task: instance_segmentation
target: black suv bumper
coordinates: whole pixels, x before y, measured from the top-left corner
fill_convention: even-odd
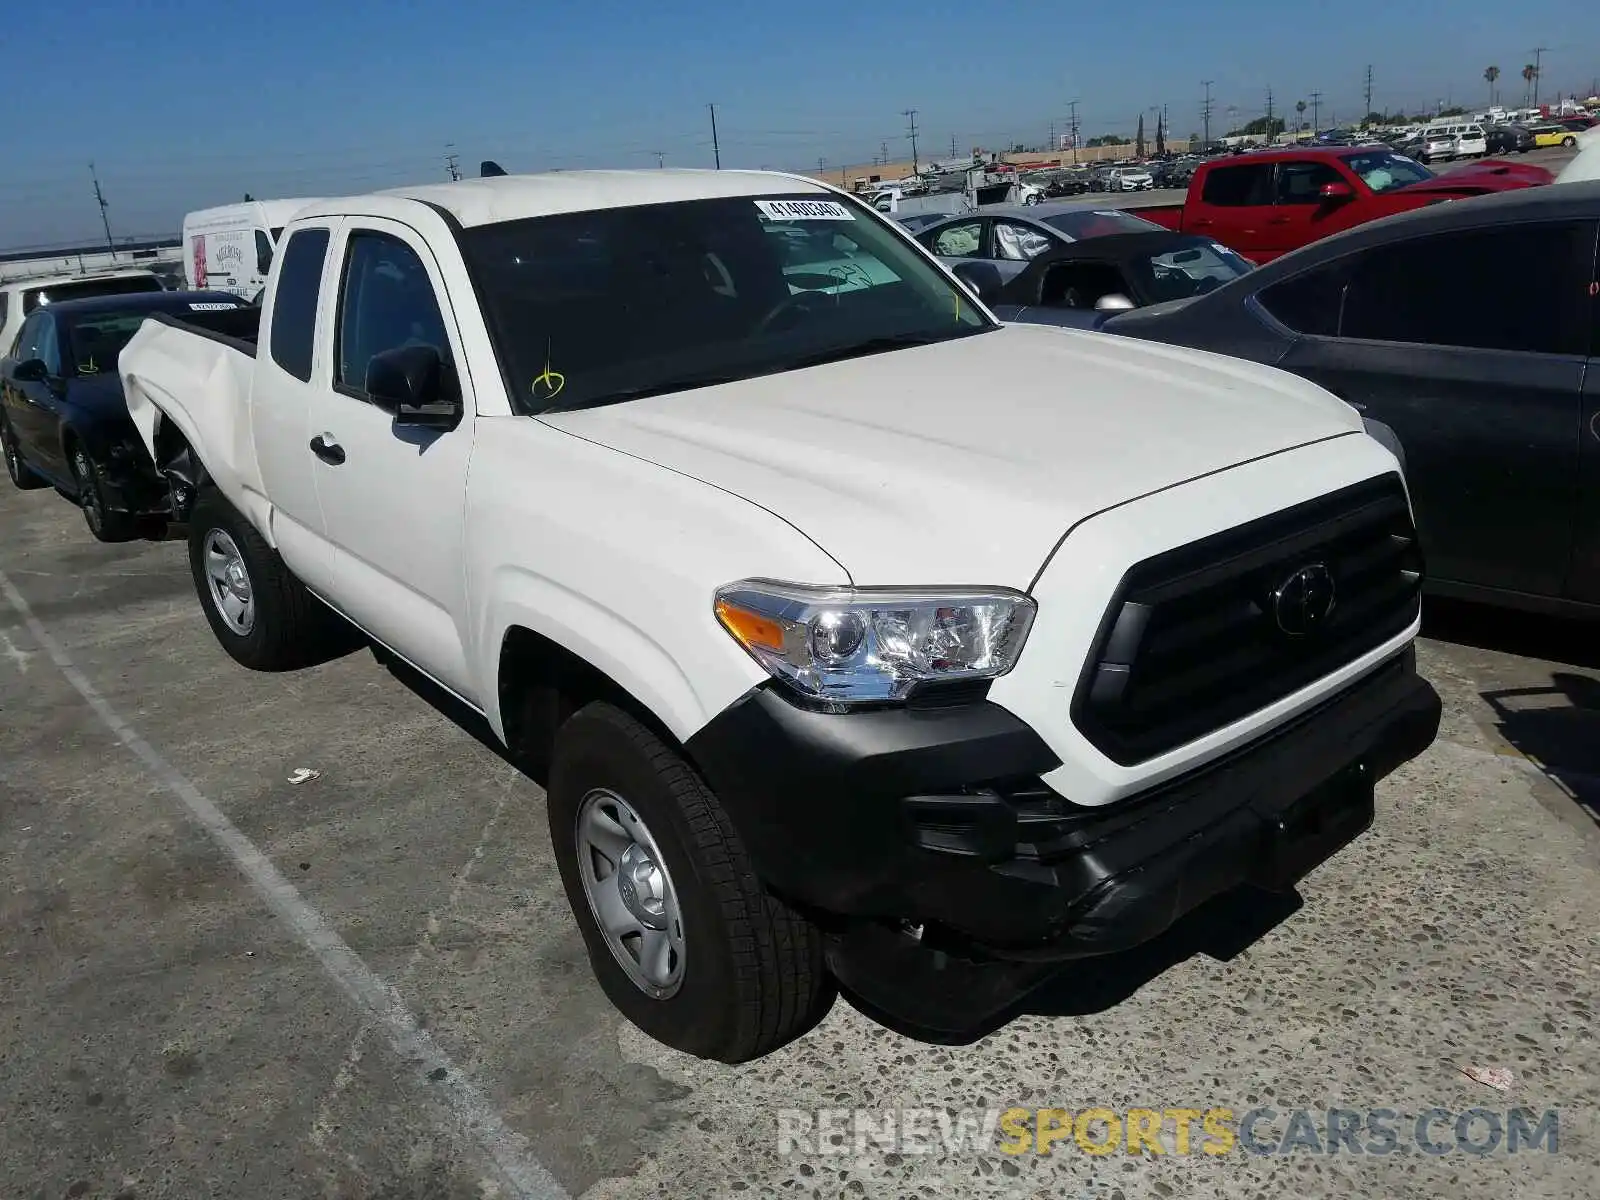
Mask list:
[[[1083,807],[1045,787],[1038,777],[1060,763],[1036,733],[1008,711],[983,699],[948,707],[827,714],[798,708],[771,686],[755,689],[690,740],[687,749],[738,825],[763,880],[775,891],[819,914],[925,927],[937,942],[972,958],[1036,963],[1109,953],[1146,941],[1209,898],[1245,883],[1284,891],[1370,825],[1374,782],[1428,747],[1437,732],[1441,705],[1433,689],[1416,674],[1414,652],[1407,650],[1303,715],[1232,754],[1135,797],[1105,807]]]

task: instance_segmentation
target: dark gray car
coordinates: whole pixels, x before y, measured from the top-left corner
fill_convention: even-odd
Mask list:
[[[1528,608],[1600,612],[1600,299],[1596,293],[1600,192],[1599,181],[1475,196],[1366,224],[1292,252],[1200,298],[1113,315],[1102,323],[1103,331],[1225,353],[1286,369],[1321,385],[1393,430],[1402,444],[1431,590]]]

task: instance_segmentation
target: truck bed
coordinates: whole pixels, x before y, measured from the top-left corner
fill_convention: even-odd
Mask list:
[[[147,319],[119,356],[118,367],[130,416],[158,469],[170,479],[198,486],[201,463],[205,474],[242,513],[263,530],[269,512],[251,433],[250,406],[260,309],[242,308],[197,314],[195,320],[180,320],[161,314]]]

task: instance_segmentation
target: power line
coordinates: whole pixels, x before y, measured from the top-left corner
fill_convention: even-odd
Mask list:
[[[720,170],[720,148],[717,131],[715,106],[713,102],[707,104],[710,114],[715,169]]]
[[[913,158],[913,174],[919,174],[919,161],[917,147],[917,139],[916,116],[918,110],[912,109],[903,110],[901,115],[907,118],[909,122],[908,135],[911,143]]]
[[[1312,105],[1313,115],[1313,132],[1314,138],[1320,131],[1320,98],[1322,94],[1320,91],[1314,91],[1310,93]]]
[[[1214,81],[1207,80],[1202,82],[1205,89],[1205,95],[1202,106],[1201,112],[1203,123],[1203,137],[1205,146],[1209,146],[1211,141],[1210,130],[1210,124],[1212,109],[1211,88]]]
[[[95,198],[100,211],[108,249],[115,259],[115,247],[110,228],[107,212],[108,204],[103,196],[93,162],[88,163],[93,182]]]

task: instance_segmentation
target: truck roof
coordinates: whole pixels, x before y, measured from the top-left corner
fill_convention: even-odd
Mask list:
[[[443,209],[465,227],[571,212],[737,196],[813,192],[823,197],[833,192],[809,178],[774,172],[724,170],[638,169],[622,170],[563,171],[473,179],[384,190],[375,194],[415,200]],[[349,211],[350,199],[314,203],[297,216],[338,215]]]
[[[1203,162],[1200,166],[1227,166],[1241,160],[1250,162],[1307,161],[1334,161],[1355,153],[1374,150],[1393,150],[1393,146],[1380,142],[1361,144],[1296,148],[1290,147],[1254,151],[1245,156],[1217,158]]]

